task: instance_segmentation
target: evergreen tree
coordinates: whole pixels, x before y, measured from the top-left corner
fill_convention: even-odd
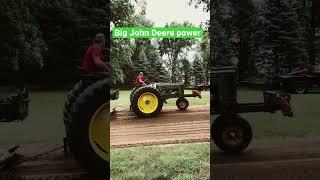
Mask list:
[[[264,10],[264,14],[266,21],[265,27],[267,36],[266,35],[265,41],[266,47],[272,52],[273,64],[275,66],[277,74],[283,68],[291,69],[298,63],[302,63],[307,61],[306,53],[304,47],[304,43],[302,33],[302,29],[298,20],[298,16],[295,8],[294,7],[296,1],[286,0],[266,0],[266,6]]]
[[[295,3],[295,8],[299,16],[298,18],[303,30],[303,35],[304,39],[306,42],[306,47],[305,47],[307,51],[309,59],[309,63],[312,65],[316,65],[316,59],[320,52],[319,41],[319,37],[317,37],[317,30],[319,29],[320,21],[319,15],[317,12],[320,10],[316,7],[318,2],[320,5],[319,1],[313,0],[300,0]]]
[[[234,10],[233,17],[234,26],[236,30],[235,34],[237,35],[237,39],[236,46],[238,47],[237,54],[239,73],[241,79],[246,78],[248,74],[253,72],[254,68],[251,56],[252,46],[252,39],[250,39],[250,37],[253,32],[253,23],[255,16],[255,8],[253,4],[252,0],[244,0],[240,1],[232,1],[232,9]]]
[[[159,51],[161,56],[167,55],[168,59],[168,66],[170,69],[171,78],[171,82],[175,83],[179,77],[179,74],[176,72],[179,72],[179,55],[185,50],[189,50],[195,42],[193,39],[175,38],[163,38],[158,42],[159,44]],[[193,25],[187,22],[181,23],[171,22],[173,23],[167,24],[166,23],[165,27],[192,27]]]
[[[168,74],[164,68],[163,65],[162,61],[158,52],[157,51],[156,47],[151,44],[147,45],[145,50],[147,63],[147,68],[145,71],[147,74],[148,79],[153,82],[167,82],[169,77]]]
[[[262,7],[258,6],[257,5],[257,9],[255,12],[255,17],[252,23],[253,23],[253,34],[251,34],[250,38],[253,39],[253,45],[252,49],[251,56],[254,62],[253,63],[255,67],[255,72],[258,76],[261,75],[265,75],[269,73],[274,73],[270,71],[272,71],[273,61],[271,58],[272,57],[272,53],[265,43],[265,40],[267,36],[267,33],[265,27],[265,21],[266,21]]]
[[[181,72],[183,79],[185,85],[189,85],[191,84],[192,68],[190,63],[188,59],[187,58],[183,58],[181,61],[182,66],[181,69],[182,72]]]
[[[202,39],[201,40],[198,45],[199,47],[197,49],[197,53],[200,54],[200,55],[203,60],[203,67],[205,71],[205,76],[206,82],[209,82],[210,80],[210,65],[211,67],[210,60],[210,38],[208,33],[206,33],[204,38]]]
[[[82,54],[89,44],[93,43],[92,42],[93,37],[98,33],[109,33],[109,28],[110,24],[106,22],[107,13],[106,8],[106,1],[104,0],[70,0],[72,4],[72,7],[75,11],[76,15],[74,20],[78,22],[79,28],[78,33],[79,31],[80,46],[81,44],[80,54]],[[107,44],[109,43],[108,41]]]
[[[195,85],[199,85],[205,83],[206,83],[205,74],[205,69],[203,67],[203,62],[201,58],[197,55],[196,55],[194,60],[193,63],[193,69],[194,83]]]
[[[234,11],[232,8],[232,3],[228,0],[211,0],[210,25],[210,36],[212,41],[211,48],[211,53],[212,57],[211,60],[213,66],[220,65],[231,65],[231,59],[236,56],[236,52],[233,46],[233,42],[236,41],[235,36],[232,20],[233,22],[232,16],[233,18]]]

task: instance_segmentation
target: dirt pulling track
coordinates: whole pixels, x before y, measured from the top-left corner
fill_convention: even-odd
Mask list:
[[[320,180],[320,138],[315,138],[313,139],[295,139],[273,140],[267,140],[253,142],[247,150],[241,154],[237,155],[229,155],[221,153],[215,146],[212,147],[211,154],[211,161],[214,165],[211,168],[212,179],[215,180],[287,180]]]
[[[179,111],[176,107],[164,108],[158,117],[152,118],[137,118],[133,112],[127,111],[123,111],[117,112],[111,122],[111,145],[113,148],[137,146],[141,146],[167,144],[189,143],[198,142],[210,142],[209,129],[209,106],[190,106],[187,111]]]
[[[75,180],[81,180],[92,179],[84,169],[80,168],[77,162],[71,158],[65,158],[63,150],[58,150],[58,151],[51,153],[40,158],[36,160],[32,160],[21,164],[14,164],[17,162],[13,160],[14,166],[8,171],[0,172],[0,179],[3,180],[66,180],[70,179]],[[54,145],[45,143],[32,143],[30,144],[24,144],[15,152],[21,156],[26,157],[30,157],[40,153],[48,151],[55,147]],[[1,147],[1,152],[3,152],[10,147]]]

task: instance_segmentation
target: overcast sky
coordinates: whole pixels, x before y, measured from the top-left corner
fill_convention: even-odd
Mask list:
[[[181,23],[187,21],[197,26],[199,26],[209,20],[210,16],[210,12],[204,12],[202,6],[195,8],[192,4],[191,6],[188,4],[190,0],[145,0],[146,4],[146,18],[150,20],[154,23],[154,27],[164,27],[166,23],[174,22],[179,22]],[[194,49],[187,52],[187,58],[191,61],[193,61],[193,57],[195,53]],[[135,7],[137,12],[141,11],[139,7]],[[167,59],[167,57],[165,56],[162,58]],[[135,0],[130,0],[133,1]]]
[[[196,25],[200,25],[201,23],[205,22],[210,19],[209,18],[210,14],[208,13],[203,11],[202,7],[197,8],[197,9],[193,6],[189,6],[189,0],[146,0],[147,5],[146,8],[147,8],[146,15],[147,18],[155,23],[155,27],[162,27],[167,23],[169,23],[173,21],[180,22],[188,21]]]

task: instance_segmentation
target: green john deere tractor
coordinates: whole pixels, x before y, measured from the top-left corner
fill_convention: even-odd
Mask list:
[[[137,87],[133,89],[130,95],[130,103],[131,101],[130,109],[134,111],[135,114],[139,117],[143,117],[145,118],[157,116],[161,111],[164,103],[166,103],[166,100],[172,98],[177,98],[176,102],[176,106],[181,110],[185,110],[189,107],[189,103],[186,97],[197,97],[201,98],[201,91],[209,87],[210,86],[197,86],[187,87],[183,84],[165,83],[153,83],[145,86]],[[186,87],[192,89],[192,94],[185,94],[184,91]]]
[[[239,153],[248,147],[252,139],[252,129],[248,121],[238,114],[242,113],[265,112],[274,113],[278,111],[282,112],[284,116],[292,117],[293,114],[290,103],[291,98],[290,94],[286,94],[268,91],[263,91],[262,97],[263,101],[262,102],[248,103],[239,103],[237,100],[237,79],[236,81],[237,68],[233,66],[221,66],[212,68],[211,72],[211,76],[213,83],[211,89],[211,95],[210,102],[212,115],[219,115],[215,120],[211,121],[211,138],[218,148],[225,152],[234,153]]]
[[[105,74],[94,74],[90,75],[82,75],[80,80],[69,93],[66,100],[63,113],[63,118],[65,126],[66,132],[65,144],[67,153],[69,150],[73,156],[77,159],[84,168],[88,169],[89,173],[97,177],[97,179],[108,179],[110,168],[109,164],[110,160],[110,125],[109,121],[110,109],[110,100],[118,98],[118,91],[110,91],[110,76]]]

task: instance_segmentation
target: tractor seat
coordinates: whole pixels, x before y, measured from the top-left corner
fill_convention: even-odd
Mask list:
[[[90,73],[86,72],[86,70],[82,67],[78,67],[79,73],[80,71],[80,76],[83,77],[106,77],[104,78],[109,77],[110,74],[107,72],[98,72]]]
[[[88,80],[98,80],[105,79],[111,76],[110,75],[108,72],[100,72],[90,73],[86,72],[84,68],[82,67],[78,67],[78,68],[80,75],[81,79]]]

